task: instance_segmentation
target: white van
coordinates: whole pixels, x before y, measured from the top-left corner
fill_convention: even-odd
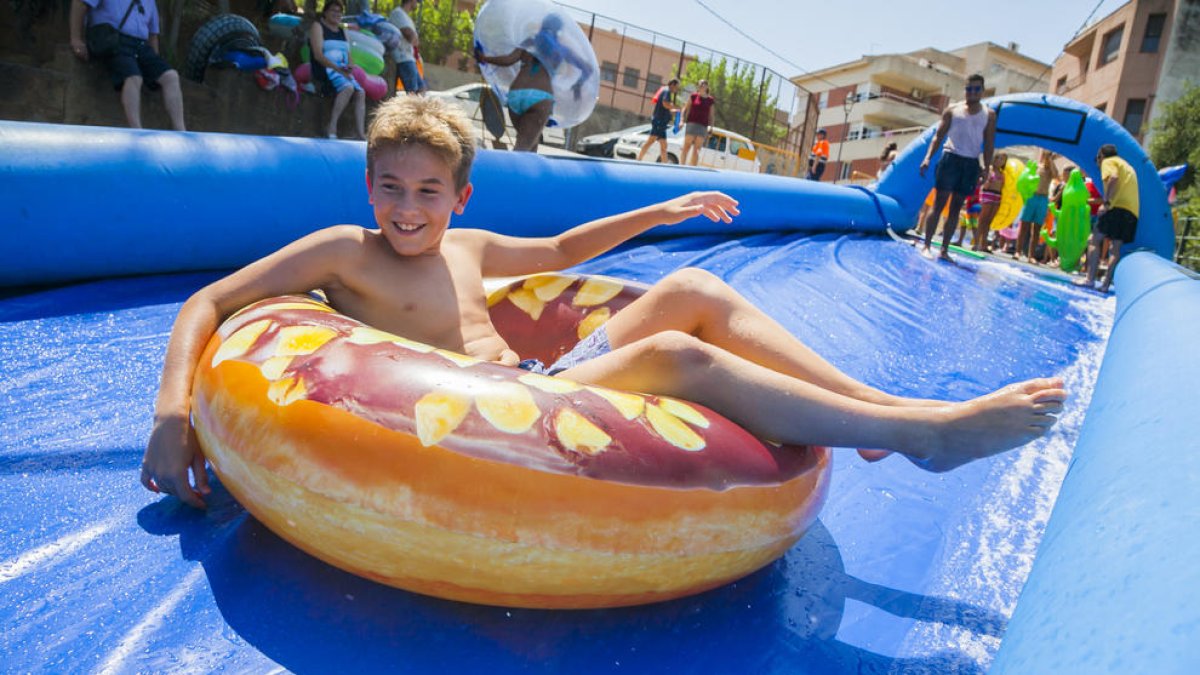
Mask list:
[[[740,134],[718,127],[711,127],[711,131],[701,148],[697,166],[722,169],[752,172],[760,172],[760,167],[756,147],[750,139]],[[640,149],[649,136],[647,132],[627,134],[619,140],[614,149],[614,156],[619,158],[636,159]],[[677,132],[669,129],[667,139],[667,162],[671,164],[681,164],[683,153],[683,132],[682,128]],[[642,161],[657,162],[660,154],[659,144],[655,141],[648,150]]]

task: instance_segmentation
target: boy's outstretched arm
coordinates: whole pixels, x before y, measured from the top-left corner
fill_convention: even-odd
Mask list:
[[[340,256],[353,255],[354,237],[362,237],[361,228],[337,227],[314,233],[200,290],[185,302],[175,321],[168,344],[159,393],[155,404],[154,425],[144,456],[140,479],[146,489],[173,495],[194,507],[205,507],[204,497],[209,491],[204,459],[190,422],[192,381],[199,357],[222,321],[238,309],[259,299],[289,293],[305,292],[337,281],[336,269]]]
[[[514,276],[562,269],[587,261],[656,226],[676,224],[697,216],[704,216],[715,222],[732,222],[732,218],[740,213],[737,200],[720,192],[694,192],[677,198],[631,211],[599,219],[573,228],[554,237],[534,238],[514,237],[476,230],[468,231],[481,247],[481,265],[484,276]]]

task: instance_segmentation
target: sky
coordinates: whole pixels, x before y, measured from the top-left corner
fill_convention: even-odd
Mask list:
[[[1005,0],[1001,1],[829,0],[820,3],[809,0],[563,0],[563,4],[592,12],[765,65],[787,77],[858,59],[863,55],[905,52],[927,47],[950,50],[988,40],[1000,45],[1017,42],[1019,52],[1050,64],[1095,9],[1094,22],[1123,5],[1123,0]],[[709,8],[752,39],[744,37],[704,7]]]

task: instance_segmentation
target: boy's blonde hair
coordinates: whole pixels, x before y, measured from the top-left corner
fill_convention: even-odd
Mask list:
[[[411,145],[421,145],[442,159],[452,172],[456,191],[467,186],[475,153],[470,124],[458,107],[440,99],[418,96],[402,95],[391,98],[378,108],[370,125],[367,142],[367,160],[368,174],[373,182],[374,159],[384,150],[402,149]]]

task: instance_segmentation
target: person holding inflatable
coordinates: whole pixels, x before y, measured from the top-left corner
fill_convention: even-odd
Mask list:
[[[672,77],[665,86],[660,87],[651,100],[655,104],[651,116],[651,127],[647,139],[639,150],[637,160],[642,161],[652,143],[657,142],[660,150],[658,159],[659,163],[667,162],[668,153],[666,139],[674,114],[680,110],[676,102],[679,80]]]
[[[1036,169],[1037,183],[1032,195],[1027,197],[1020,216],[1020,227],[1017,240],[1017,248],[1012,257],[1019,259],[1023,252],[1031,264],[1040,264],[1041,260],[1036,256],[1041,228],[1045,222],[1048,211],[1051,183],[1058,178],[1058,172],[1054,162],[1054,153],[1042,149]]]
[[[945,142],[946,149],[936,168],[934,207],[924,222],[924,243],[922,254],[930,257],[932,237],[937,230],[939,215],[948,202],[949,206],[940,255],[942,260],[950,260],[949,245],[965,199],[976,190],[981,178],[979,155],[982,150],[984,166],[992,166],[996,120],[995,111],[981,103],[985,77],[973,73],[967,80],[965,87],[965,101],[947,107],[943,114],[933,142],[918,170],[923,178],[933,158]]]
[[[507,103],[517,135],[513,150],[535,152],[542,133],[554,109],[554,90],[551,82],[555,71],[566,61],[580,72],[572,91],[576,99],[580,99],[582,85],[592,74],[591,65],[558,40],[558,34],[563,28],[563,20],[558,14],[552,13],[545,16],[538,32],[507,55],[487,56],[480,45],[476,45],[475,58],[479,63],[506,66],[520,63],[520,68],[507,93]]]
[[[328,0],[322,10],[319,19],[312,24],[309,37],[312,60],[312,76],[322,94],[332,91],[336,93],[330,118],[326,133],[327,137],[333,139],[337,138],[338,121],[352,98],[355,103],[356,138],[365,139],[365,118],[366,98],[365,89],[354,79],[350,59],[350,47],[345,31],[341,26],[344,7],[341,0]]]
[[[425,91],[425,84],[421,77],[417,66],[415,49],[419,47],[420,42],[411,15],[417,8],[420,0],[403,0],[388,14],[388,22],[399,30],[401,36],[396,47],[391,52],[397,66],[397,75],[406,93],[415,94]]]
[[[450,103],[426,97],[394,97],[383,104],[372,121],[366,151],[366,176],[375,229],[343,224],[312,233],[198,291],[181,307],[168,345],[152,431],[140,476],[146,489],[171,494],[192,505],[203,506],[208,489],[205,462],[190,425],[192,382],[200,355],[222,321],[243,306],[268,297],[322,289],[335,310],[374,327],[475,358],[517,368],[522,362],[490,321],[483,278],[513,276],[564,269],[585,262],[654,227],[675,224],[700,216],[728,224],[739,213],[737,200],[718,192],[696,192],[583,224],[551,237],[516,237],[467,228],[449,228],[452,215],[463,213],[474,190],[469,180],[475,149],[470,122]],[[926,470],[943,471],[1026,443],[1047,433],[1066,398],[1062,378],[1032,379],[965,402],[925,401],[889,395],[841,372],[713,274],[692,268],[670,273],[602,325],[563,359],[583,349],[588,357],[555,375],[572,381],[686,399],[711,408],[757,436],[788,445],[821,445],[898,451]]]
[[[1008,157],[1005,152],[996,153],[992,163],[989,168],[988,173],[979,190],[979,197],[980,211],[972,246],[973,251],[989,253],[990,247],[988,240],[992,223],[999,209],[1002,197],[1005,181],[1005,173]]]

